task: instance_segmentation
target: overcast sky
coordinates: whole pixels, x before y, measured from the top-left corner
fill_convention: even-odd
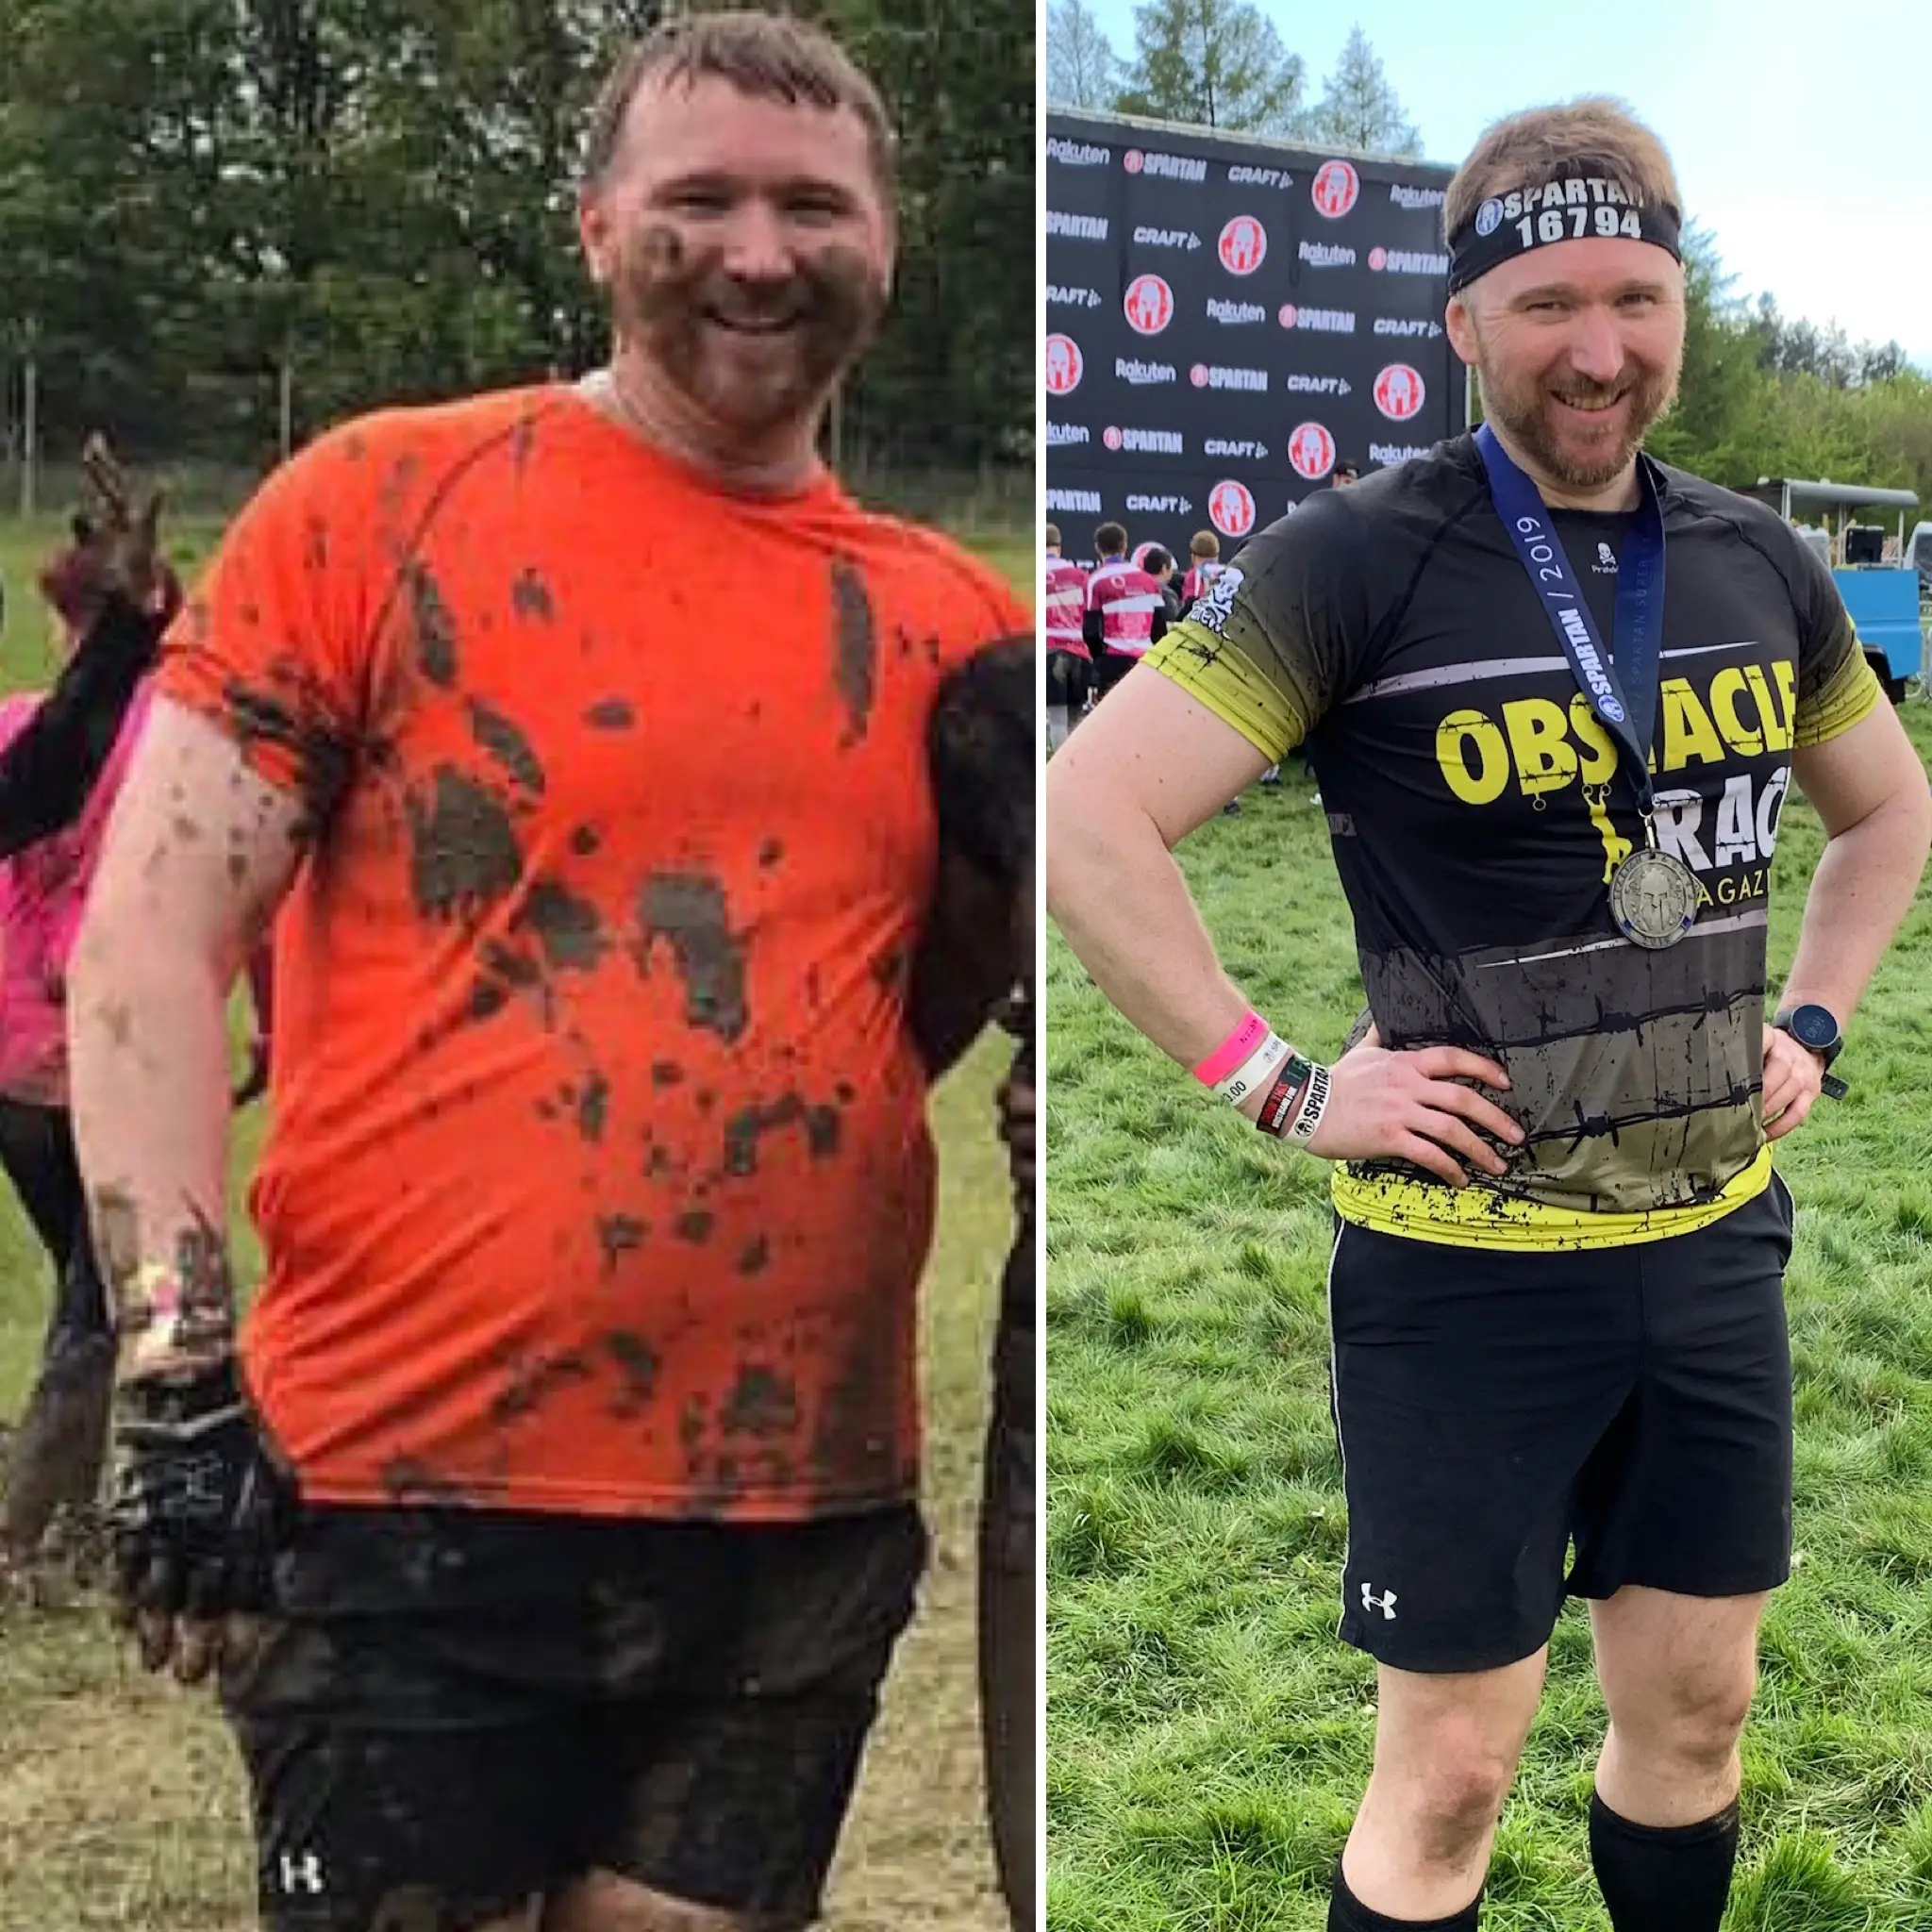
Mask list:
[[[1317,99],[1353,25],[1361,25],[1433,161],[1459,162],[1488,122],[1523,107],[1606,92],[1625,100],[1671,150],[1690,219],[1712,231],[1738,294],[1772,293],[1785,315],[1840,325],[1854,340],[1895,341],[1932,373],[1932,0],[1862,0],[1840,7],[1785,0],[1635,0],[1582,9],[1503,0],[1466,9],[1435,0],[1363,0],[1359,8],[1299,8],[1260,0],[1286,44],[1306,59],[1309,100]],[[1090,0],[1119,56],[1134,54],[1133,0]]]

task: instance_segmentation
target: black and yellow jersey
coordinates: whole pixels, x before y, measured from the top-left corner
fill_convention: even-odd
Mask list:
[[[1344,1164],[1334,1176],[1338,1210],[1358,1224],[1463,1245],[1600,1246],[1688,1231],[1756,1194],[1770,1177],[1760,1103],[1768,881],[1794,748],[1824,741],[1863,719],[1880,696],[1828,573],[1773,511],[1683,472],[1657,466],[1666,538],[1665,605],[1654,751],[1657,841],[1690,865],[1701,887],[1696,925],[1675,948],[1645,951],[1620,936],[1607,910],[1609,872],[1643,835],[1630,775],[1580,691],[1493,505],[1471,436],[1343,491],[1321,493],[1254,539],[1147,660],[1274,758],[1306,742],[1354,922],[1369,1008],[1385,1045],[1459,1044],[1494,1057],[1511,1076],[1503,1103],[1528,1136],[1506,1177],[1455,1191],[1404,1162]],[[1552,517],[1605,640],[1613,633],[1617,560],[1634,515],[1556,510]]]

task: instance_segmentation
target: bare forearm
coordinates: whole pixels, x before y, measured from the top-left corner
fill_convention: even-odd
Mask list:
[[[90,916],[76,948],[70,986],[70,1046],[73,1115],[95,1247],[120,1324],[124,1371],[144,1374],[223,1354],[232,1341],[234,1308],[226,1242],[225,1167],[228,1111],[225,978],[218,967],[168,945],[165,923],[138,933]]]
[[[1821,1003],[1845,1024],[1911,903],[1927,855],[1927,814],[1924,797],[1916,795],[1882,808],[1830,840],[1809,887],[1798,946],[1781,995],[1782,1004]]]
[[[1103,991],[1134,1025],[1176,1060],[1190,1067],[1213,1049],[1241,1017],[1247,1002],[1222,968],[1177,866],[1151,818],[1131,808],[1112,812],[1070,800],[1066,811],[1050,816],[1046,873],[1049,908],[1072,949]]]

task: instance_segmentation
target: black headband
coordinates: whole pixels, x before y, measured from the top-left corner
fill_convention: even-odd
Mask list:
[[[1653,203],[1607,175],[1573,175],[1483,201],[1471,220],[1449,238],[1451,259],[1449,290],[1453,294],[1495,267],[1535,248],[1578,239],[1631,239],[1654,243],[1681,262],[1678,211],[1667,204]]]

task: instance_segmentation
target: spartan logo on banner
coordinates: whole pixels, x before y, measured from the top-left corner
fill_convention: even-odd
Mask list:
[[[1359,178],[1356,170],[1348,161],[1329,158],[1317,172],[1311,185],[1311,199],[1318,212],[1329,219],[1339,219],[1348,214],[1356,205],[1359,192]]]
[[[1335,463],[1337,452],[1333,437],[1323,424],[1313,421],[1299,424],[1291,434],[1287,449],[1291,462],[1297,475],[1313,482],[1329,474]]]
[[[1244,538],[1252,529],[1256,520],[1256,503],[1252,492],[1239,480],[1224,479],[1215,485],[1208,498],[1209,518],[1216,529],[1231,539]]]
[[[1374,400],[1382,414],[1392,421],[1405,422],[1418,414],[1424,407],[1425,394],[1423,378],[1415,369],[1404,363],[1394,363],[1382,368],[1374,386]]]
[[[1267,238],[1262,225],[1250,215],[1234,216],[1222,229],[1219,240],[1219,254],[1222,264],[1230,274],[1245,276],[1260,267],[1267,252]]]
[[[1140,335],[1148,336],[1161,333],[1173,320],[1174,305],[1171,287],[1161,276],[1143,273],[1129,283],[1124,297],[1124,312],[1130,326]]]
[[[1054,396],[1067,396],[1079,386],[1084,371],[1084,358],[1077,343],[1068,335],[1057,333],[1048,336],[1045,344],[1044,379],[1046,391]]]

